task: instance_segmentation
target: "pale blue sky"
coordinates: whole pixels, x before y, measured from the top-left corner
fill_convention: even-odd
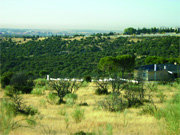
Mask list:
[[[162,26],[171,27],[180,27],[180,0],[0,0],[0,28],[10,27],[13,28],[29,28],[52,29],[90,29],[113,30],[119,30],[129,26],[136,27],[158,27]]]

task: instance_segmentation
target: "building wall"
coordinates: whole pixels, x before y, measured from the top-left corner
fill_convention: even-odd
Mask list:
[[[174,77],[174,76],[168,73],[166,70],[158,71],[154,72],[156,71],[141,70],[135,70],[134,73],[134,77],[136,78],[140,78],[146,81],[170,81],[175,78]]]
[[[174,76],[170,74],[165,70],[161,70],[163,71],[155,71],[157,72],[154,71],[148,72],[148,81],[171,81],[174,77]]]

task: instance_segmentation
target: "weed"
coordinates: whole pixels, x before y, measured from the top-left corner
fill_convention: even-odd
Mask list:
[[[70,93],[68,94],[64,97],[66,101],[66,104],[71,105],[75,104],[75,102],[77,99],[77,95],[72,93]]]
[[[49,103],[52,104],[57,104],[59,99],[58,98],[56,93],[50,92],[46,98]]]
[[[77,123],[81,122],[84,118],[84,110],[79,107],[76,107],[73,113],[72,112],[72,117],[75,121]]]
[[[42,126],[41,129],[41,134],[44,135],[56,135],[58,133],[56,131],[51,128],[53,127],[46,126]]]
[[[31,94],[39,95],[43,95],[45,90],[45,87],[35,87],[31,92]]]
[[[126,108],[128,105],[126,101],[122,100],[123,99],[119,97],[118,94],[114,93],[108,96],[109,97],[104,98],[104,100],[98,102],[99,106],[103,109],[108,111],[115,112],[120,111]]]
[[[124,127],[127,127],[128,124],[127,117],[128,110],[126,108],[123,113],[123,123]]]
[[[162,103],[167,99],[165,98],[168,97],[164,94],[162,93],[164,92],[160,92],[156,95],[159,99],[161,104]]]
[[[165,121],[165,125],[166,125],[165,129],[167,130],[169,134],[175,135],[179,135],[180,133],[180,93],[177,93],[173,98],[172,100],[168,101],[165,108],[158,109],[160,110],[156,113],[155,117],[159,119],[163,118]]]
[[[148,105],[145,105],[142,109],[139,114],[141,115],[146,114],[153,115],[151,116],[155,115],[155,114],[157,110],[156,106],[150,104],[146,104]]]
[[[65,116],[67,113],[66,114],[66,109],[64,108],[65,109],[61,109],[59,112],[59,113],[61,116]]]

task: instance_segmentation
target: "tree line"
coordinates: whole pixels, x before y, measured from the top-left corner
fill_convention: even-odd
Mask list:
[[[128,27],[130,28],[126,28],[124,31],[124,34],[130,35],[135,34],[148,34],[163,33],[170,33],[175,32],[176,33],[180,33],[180,32],[179,28],[155,28],[157,27],[149,28],[145,28],[139,29],[141,28],[136,29],[132,27]]]

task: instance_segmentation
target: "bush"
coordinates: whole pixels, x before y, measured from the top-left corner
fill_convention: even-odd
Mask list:
[[[16,114],[14,112],[14,105],[10,102],[6,100],[2,100],[0,103],[0,134],[7,135],[11,132],[9,131],[22,127],[28,127],[29,124],[30,125],[34,125],[36,123],[35,120],[34,120],[30,118],[26,118],[15,120],[14,119]],[[24,125],[25,123],[25,121],[28,125]]]
[[[91,82],[92,79],[91,76],[85,76],[84,79],[86,82]]]
[[[82,103],[80,103],[79,106],[88,106],[88,103],[84,102]]]
[[[50,84],[52,88],[56,91],[58,98],[59,96],[59,100],[58,102],[59,104],[64,103],[65,103],[63,99],[67,94],[72,93],[80,87],[75,83],[77,82],[73,82],[61,81],[53,81],[55,82],[51,82]]]
[[[79,132],[74,133],[74,135],[95,135],[95,133],[88,133],[83,131],[79,131]]]
[[[58,98],[57,94],[52,92],[50,92],[47,97],[46,97],[48,102],[51,104],[57,104],[59,99]]]
[[[66,101],[67,104],[72,105],[76,102],[74,101],[77,100],[77,95],[72,93],[67,94],[65,97],[64,97]]]
[[[12,104],[11,104],[8,102],[4,100],[2,102],[1,100],[0,107],[0,134],[6,135],[10,133],[9,132],[12,130],[12,126],[14,117],[14,113],[13,109]]]
[[[168,134],[179,135],[180,133],[180,93],[176,94],[173,98],[173,99],[168,102],[167,103],[165,108],[163,108],[159,109],[156,115],[154,116],[159,119],[164,118],[166,127],[165,126],[166,130],[170,133]]]
[[[76,107],[73,113],[72,114],[72,118],[76,121],[74,122],[78,123],[82,121],[83,118],[84,120],[84,109],[83,111],[80,107]]]
[[[32,80],[29,80],[27,75],[25,73],[21,72],[19,73],[17,73],[12,76],[10,84],[11,85],[18,91],[21,91],[23,93],[30,93],[33,88],[34,85]]]
[[[31,94],[39,95],[43,95],[45,90],[45,87],[38,87],[40,88],[36,87],[31,91]]]
[[[9,97],[12,97],[14,93],[18,93],[17,92],[12,86],[9,85],[5,87],[5,95]]]
[[[128,107],[137,107],[143,104],[145,93],[145,89],[143,88],[143,84],[139,83],[140,84],[128,83],[127,83],[125,87],[126,88],[125,92],[125,96],[124,96],[128,101]]]
[[[113,93],[107,97],[103,100],[98,103],[101,108],[108,111],[115,112],[120,111],[126,108],[127,108],[128,104],[126,101],[122,100],[123,99],[119,97],[117,93]]]
[[[152,116],[156,114],[157,110],[157,108],[153,105],[145,105],[142,109],[139,114],[141,115],[146,114],[152,115]]]
[[[95,94],[100,95],[104,94],[108,94],[108,83],[106,82],[98,82],[97,80],[96,85],[97,89],[95,90]]]
[[[95,90],[95,94],[99,95],[108,94],[108,89],[107,88],[101,89],[102,88],[98,88]]]
[[[14,73],[12,72],[6,72],[2,75],[1,80],[1,87],[4,88],[8,85],[10,84],[11,77],[12,77]]]
[[[35,80],[34,79],[34,83],[35,87],[42,87],[47,85],[48,83],[49,82],[45,79],[40,78]]]
[[[90,84],[88,82],[84,81],[81,83],[81,87],[86,87]]]

